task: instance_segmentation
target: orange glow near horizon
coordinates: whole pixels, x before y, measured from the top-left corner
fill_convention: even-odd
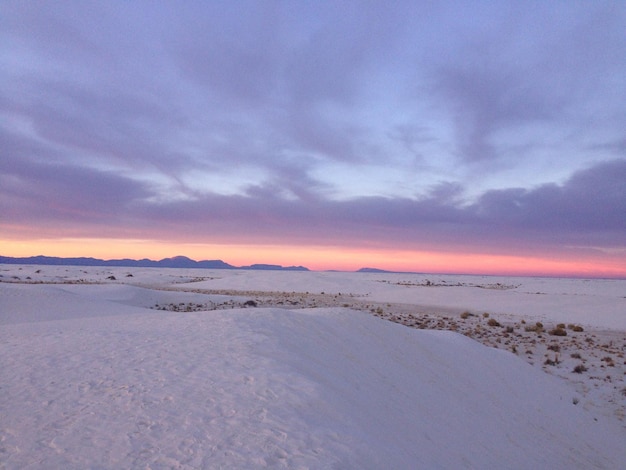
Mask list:
[[[336,246],[245,245],[189,244],[145,240],[99,239],[67,239],[27,240],[0,240],[1,256],[26,257],[38,255],[65,257],[90,257],[106,259],[128,258],[137,259],[147,258],[156,260],[181,255],[197,260],[219,259],[236,266],[248,265],[257,263],[278,264],[285,266],[302,265],[317,271],[329,270],[352,271],[365,267],[407,272],[541,276],[626,278],[626,266],[622,263],[590,259],[578,260],[471,253],[457,253],[426,251],[378,249],[372,248],[351,248]]]

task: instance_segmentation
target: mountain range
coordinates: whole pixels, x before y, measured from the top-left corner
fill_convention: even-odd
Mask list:
[[[178,256],[170,258],[165,258],[157,261],[148,259],[142,259],[138,260],[130,259],[120,259],[106,260],[89,257],[80,257],[72,258],[52,257],[39,255],[30,257],[12,257],[0,256],[0,264],[56,265],[93,266],[120,267],[145,267],[168,268],[192,268],[215,269],[235,269],[268,270],[308,271],[308,268],[301,266],[292,266],[284,267],[279,265],[267,264],[254,264],[247,266],[242,266],[238,267],[227,263],[221,260],[208,260],[196,261],[184,256]]]

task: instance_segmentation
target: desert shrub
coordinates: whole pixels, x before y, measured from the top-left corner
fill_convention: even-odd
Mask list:
[[[555,352],[559,352],[560,350],[560,345],[556,344],[550,344],[547,349]]]
[[[614,367],[615,365],[612,357],[610,356],[606,356],[601,359],[601,361],[606,362],[608,367]]]
[[[557,326],[557,328],[565,329],[565,327],[566,327],[564,323],[559,323]]]
[[[488,312],[484,312],[482,316],[485,318],[488,318],[489,317],[489,313]]]
[[[492,327],[499,327],[501,326],[499,322],[495,319],[494,318],[490,318],[487,324]]]
[[[474,316],[471,312],[467,311],[465,311],[460,315],[462,319],[466,319],[470,317],[470,316]]]
[[[582,359],[581,355],[580,354],[580,353],[575,352],[577,353],[573,353],[569,356],[572,358],[577,359]]]
[[[506,332],[509,333],[513,333],[514,331],[514,327],[510,326],[507,326],[506,328]]]
[[[543,332],[543,325],[541,322],[537,322],[537,323],[533,325],[529,325],[525,327],[525,331],[528,332],[535,332],[539,333]]]
[[[574,367],[573,372],[576,373],[581,374],[586,371],[587,371],[587,367],[583,364],[578,364],[578,365]]]
[[[567,335],[567,331],[564,329],[560,327],[558,327],[549,331],[550,336],[551,335],[558,336],[565,336]]]
[[[569,324],[567,328],[575,332],[582,332],[584,331],[583,327],[579,325]]]
[[[560,361],[557,354],[554,359],[554,360],[547,358],[544,363],[546,365],[554,366],[560,363]]]

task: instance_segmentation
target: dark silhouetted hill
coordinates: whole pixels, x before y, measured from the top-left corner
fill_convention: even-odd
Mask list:
[[[249,266],[237,267],[229,264],[221,260],[210,260],[196,261],[184,256],[178,256],[170,258],[166,258],[158,261],[147,259],[136,260],[132,259],[122,259],[106,260],[89,257],[84,257],[68,258],[44,256],[43,255],[30,257],[10,257],[0,256],[0,264],[52,265],[92,266],[105,267],[144,267],[167,268],[190,268],[213,269],[238,269],[271,270],[308,271],[308,268],[301,266],[296,266],[284,267],[279,265],[263,264],[254,264]]]

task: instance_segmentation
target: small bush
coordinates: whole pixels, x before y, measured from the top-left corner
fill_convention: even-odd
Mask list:
[[[490,318],[487,324],[492,327],[499,327],[501,326],[499,322],[495,319],[494,318]]]
[[[584,328],[583,327],[579,325],[569,324],[567,328],[575,332],[583,332],[584,330]]]
[[[555,352],[559,352],[560,350],[560,345],[556,344],[550,344],[547,349]]]
[[[543,325],[541,322],[537,322],[537,323],[533,325],[529,325],[525,327],[525,331],[528,332],[535,332],[539,333],[543,332]]]
[[[554,366],[560,363],[560,361],[557,354],[555,354],[555,356],[554,360],[552,360],[549,358],[546,359],[544,363],[545,365],[549,365]]]
[[[558,327],[549,331],[550,336],[551,335],[558,336],[567,336],[567,332],[565,329]]]
[[[582,374],[584,372],[588,370],[584,364],[580,364],[576,366],[575,366],[573,370],[574,373]]]
[[[489,313],[488,312],[484,312],[483,315],[484,318],[488,318],[489,317]]]
[[[581,355],[578,353],[573,353],[569,356],[572,358],[577,359],[582,359]]]
[[[465,311],[460,315],[462,319],[466,319],[470,317],[470,316],[474,316],[471,312],[467,311]]]
[[[606,362],[608,367],[615,367],[615,365],[612,357],[611,356],[607,356],[603,358],[602,357],[601,361]]]

